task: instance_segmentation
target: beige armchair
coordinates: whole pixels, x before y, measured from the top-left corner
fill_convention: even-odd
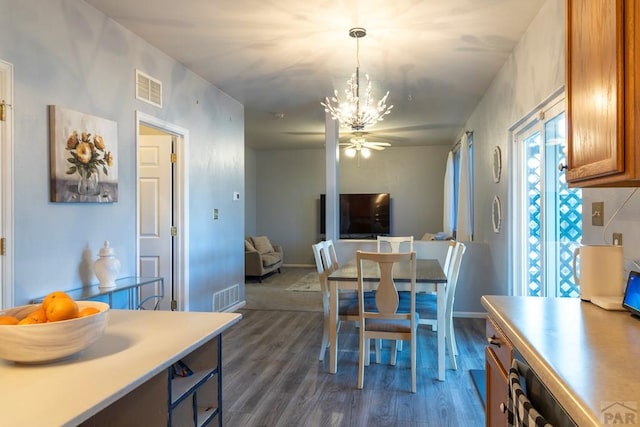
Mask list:
[[[280,268],[283,262],[283,250],[280,245],[272,245],[267,236],[257,236],[253,237],[249,237],[245,239],[245,277],[257,277],[260,284],[263,277],[277,270],[280,274]]]

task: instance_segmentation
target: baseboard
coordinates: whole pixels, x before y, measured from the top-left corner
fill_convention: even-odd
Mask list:
[[[282,267],[286,267],[301,268],[315,268],[315,265],[311,264],[283,264]]]
[[[454,311],[453,316],[453,317],[464,318],[486,318],[488,313],[484,312],[458,312]]]
[[[227,308],[222,312],[234,312],[246,306],[246,300],[243,300]]]

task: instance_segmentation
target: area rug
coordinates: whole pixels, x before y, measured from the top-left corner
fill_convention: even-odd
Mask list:
[[[318,276],[318,272],[310,272],[294,283],[285,289],[288,291],[296,291],[307,292],[311,291],[318,292],[321,290]]]

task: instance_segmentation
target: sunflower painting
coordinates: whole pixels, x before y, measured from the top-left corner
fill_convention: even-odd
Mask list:
[[[117,123],[115,122],[57,106],[49,106],[51,173],[51,202],[116,202],[118,194],[117,184]]]

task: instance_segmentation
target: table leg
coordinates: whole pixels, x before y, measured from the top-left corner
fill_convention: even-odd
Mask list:
[[[329,372],[334,375],[337,371],[337,336],[338,290],[337,283],[334,281],[329,281],[329,312],[330,322],[329,333],[330,361]]]
[[[445,380],[445,316],[446,311],[445,306],[446,302],[445,299],[446,283],[439,283],[437,286],[437,340],[438,362],[438,378],[441,382]]]

